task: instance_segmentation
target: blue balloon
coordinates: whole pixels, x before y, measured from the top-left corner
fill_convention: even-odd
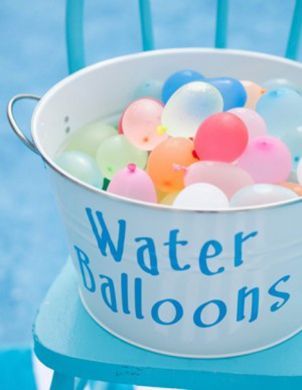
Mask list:
[[[195,70],[185,69],[187,70],[182,70],[175,73],[170,76],[164,83],[162,90],[162,101],[166,104],[167,102],[170,98],[179,88],[188,83],[195,81],[202,81],[206,78],[203,75],[198,72],[194,71]]]
[[[233,78],[227,77],[221,77],[219,78],[212,78],[204,80],[208,82],[217,88],[220,92],[223,98],[224,102],[224,111],[227,111],[233,108],[239,107],[243,107],[246,103],[247,95],[245,89],[241,83],[241,82]]]

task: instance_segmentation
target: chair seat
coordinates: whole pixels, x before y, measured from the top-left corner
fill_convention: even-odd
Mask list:
[[[283,388],[302,389],[302,333],[278,346],[265,351],[241,357],[211,360],[170,357],[147,351],[133,346],[111,335],[97,324],[86,312],[82,305],[79,297],[75,272],[70,260],[66,265],[50,289],[38,313],[33,330],[34,334],[34,347],[36,355],[47,366],[54,370],[73,377],[80,377],[111,382],[136,384],[150,386],[201,389],[243,389],[254,389],[256,385],[274,386],[274,390]]]

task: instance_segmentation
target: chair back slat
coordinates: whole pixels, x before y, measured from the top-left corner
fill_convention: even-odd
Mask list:
[[[291,26],[288,38],[286,51],[285,56],[288,58],[292,59],[296,59],[298,55],[299,45],[301,37],[302,25],[302,0],[296,0],[295,5],[294,11],[292,19]]]
[[[84,0],[67,0],[66,5],[66,40],[68,65],[69,73],[72,73],[84,67],[85,65],[85,54],[84,41],[83,22]],[[297,59],[302,30],[302,0],[295,0],[295,5],[288,37],[285,55],[289,59]],[[154,43],[152,19],[150,0],[138,0],[142,43],[142,47],[144,51],[150,50],[154,50]],[[228,25],[228,16],[229,0],[217,0],[216,20],[215,47],[224,49],[227,45]]]
[[[216,22],[215,46],[217,48],[225,48],[227,45],[227,38],[228,16],[228,0],[217,0]]]
[[[151,8],[150,4],[150,0],[139,0],[139,6],[140,24],[141,28],[142,44],[143,51],[146,51],[154,49],[153,27],[152,22]]]
[[[67,0],[66,7],[66,20],[65,24],[66,32],[66,42],[67,50],[68,68],[70,74],[84,67],[85,65],[84,33],[83,28],[83,18],[84,0]]]

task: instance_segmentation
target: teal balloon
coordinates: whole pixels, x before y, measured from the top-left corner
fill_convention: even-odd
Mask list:
[[[261,96],[256,105],[256,110],[264,119],[268,127],[269,132],[273,135],[277,135],[279,136],[294,130],[298,127],[302,125],[302,96],[297,92],[291,89],[282,87],[277,89],[271,90]]]
[[[96,187],[101,188],[103,181],[102,176],[95,161],[88,154],[78,151],[66,151],[59,155],[55,160],[55,161],[61,168],[72,176],[86,183]]]
[[[156,80],[148,80],[143,83],[136,88],[134,92],[133,98],[136,100],[144,97],[148,97],[153,98],[157,100],[161,100],[161,94],[163,82]]]

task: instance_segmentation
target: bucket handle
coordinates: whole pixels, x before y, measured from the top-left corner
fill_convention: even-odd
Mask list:
[[[14,132],[23,143],[24,144],[32,151],[38,155],[40,155],[40,154],[36,146],[32,140],[27,137],[19,127],[15,119],[14,114],[14,105],[19,101],[25,99],[27,99],[39,101],[40,97],[30,94],[19,94],[15,96],[9,101],[7,108],[7,117],[10,124]]]

